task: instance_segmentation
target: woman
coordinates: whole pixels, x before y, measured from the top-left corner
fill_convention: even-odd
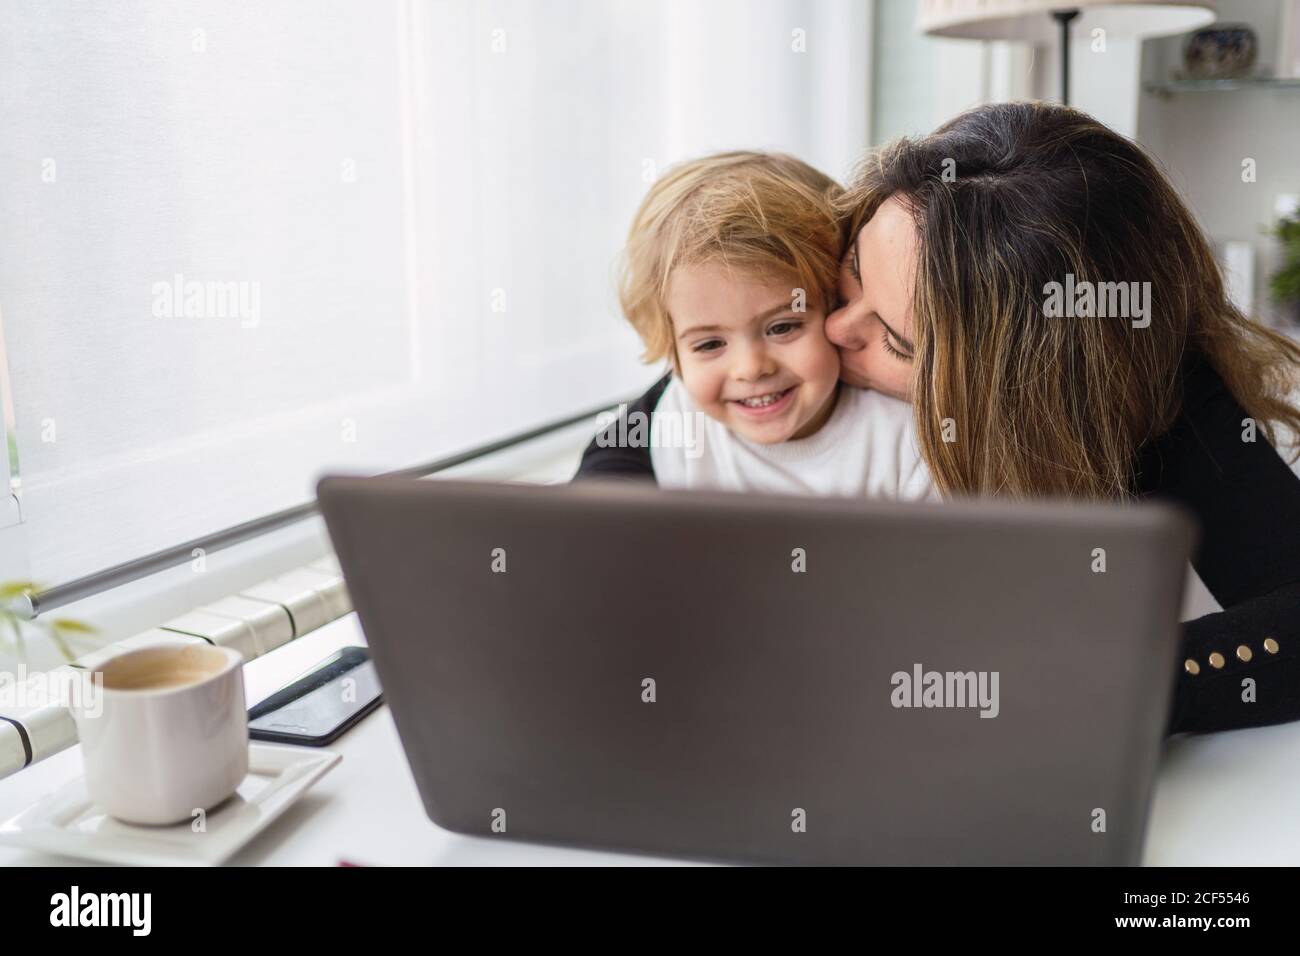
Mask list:
[[[1204,537],[1192,564],[1225,610],[1186,623],[1170,733],[1215,730],[1300,719],[1300,481],[1274,448],[1286,431],[1300,435],[1300,413],[1288,400],[1300,377],[1300,346],[1245,318],[1230,305],[1207,240],[1160,170],[1140,148],[1082,113],[1054,105],[1021,103],[981,107],[958,117],[925,139],[900,141],[868,156],[843,202],[848,249],[841,275],[842,306],[827,319],[826,333],[841,350],[843,380],[913,401],[919,444],[937,486],[947,495],[1054,496],[1118,500],[1153,497],[1179,501],[1198,516]],[[593,442],[578,475],[640,472],[639,449],[597,448]],[[653,409],[659,385],[642,402]]]

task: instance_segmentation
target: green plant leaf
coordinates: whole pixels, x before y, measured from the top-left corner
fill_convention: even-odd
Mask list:
[[[27,658],[26,647],[21,624],[17,618],[9,613],[4,616],[13,630],[15,650],[20,659],[25,662]]]
[[[33,582],[27,581],[12,581],[0,583],[0,600],[6,600],[23,596],[31,592],[39,591],[39,587]]]
[[[60,653],[66,663],[71,664],[75,662],[76,657],[62,637],[55,631],[51,631],[50,636],[52,641]]]
[[[1270,277],[1269,284],[1270,291],[1274,300],[1283,303],[1293,303],[1300,302],[1300,219],[1287,218],[1279,220],[1271,232],[1283,245],[1282,267]]]

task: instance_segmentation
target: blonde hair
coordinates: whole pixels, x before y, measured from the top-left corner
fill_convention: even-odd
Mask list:
[[[1171,427],[1182,408],[1182,379],[1195,362],[1207,362],[1276,446],[1278,424],[1300,434],[1300,414],[1287,397],[1299,380],[1300,346],[1241,314],[1228,300],[1220,269],[1200,228],[1159,167],[1141,148],[1080,111],[1045,103],[1014,103],[975,108],[923,138],[898,140],[868,157],[840,203],[850,237],[894,194],[908,207],[917,228],[918,252],[913,308],[915,360],[913,400],[920,447],[937,487],[947,495],[1059,496],[1114,499],[1131,497],[1137,451]],[[1118,318],[1048,318],[1043,305],[1048,282],[1061,283],[1068,273],[1080,281],[1150,281],[1149,326],[1136,328]],[[943,420],[951,420],[957,440],[942,441]]]
[[[643,361],[652,362],[668,357],[676,360],[673,325],[665,303],[673,271],[680,266],[717,262],[730,269],[758,274],[788,277],[807,293],[808,304],[823,308],[832,303],[845,236],[832,203],[843,190],[836,182],[800,160],[779,153],[727,152],[701,158],[675,166],[653,185],[633,220],[622,262],[619,290],[621,309],[644,343]]]

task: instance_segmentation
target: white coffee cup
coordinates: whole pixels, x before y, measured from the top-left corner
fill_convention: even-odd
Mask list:
[[[210,809],[232,795],[248,773],[248,730],[241,654],[231,649],[211,645],[175,643],[145,648],[115,656],[97,669],[96,682],[102,676],[98,706],[73,708],[79,735],[88,794],[98,807],[118,820],[140,824],[170,824],[192,819],[197,811]]]

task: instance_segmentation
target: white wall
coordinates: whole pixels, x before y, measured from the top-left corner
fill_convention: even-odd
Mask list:
[[[1241,240],[1250,243],[1256,254],[1253,294],[1255,316],[1270,322],[1280,312],[1267,296],[1267,282],[1278,261],[1278,244],[1263,232],[1276,218],[1275,209],[1279,196],[1300,194],[1300,89],[1263,89],[1186,93],[1166,97],[1146,92],[1140,93],[1137,138],[1162,161],[1213,241]],[[1279,0],[1219,0],[1219,21],[1252,23],[1262,40],[1257,71],[1268,71],[1272,65]],[[1166,81],[1182,64],[1182,38],[1148,40],[1144,45],[1143,75],[1146,82]],[[1244,182],[1242,164],[1247,159],[1255,160],[1255,182]]]
[[[922,35],[915,29],[916,3],[899,0],[883,0],[875,4],[875,58],[872,88],[872,145],[879,145],[903,135],[924,135],[961,111],[989,100],[990,94],[990,46],[1007,47],[970,40],[937,39]],[[1018,92],[1004,83],[999,89],[1003,98],[1011,98]]]

